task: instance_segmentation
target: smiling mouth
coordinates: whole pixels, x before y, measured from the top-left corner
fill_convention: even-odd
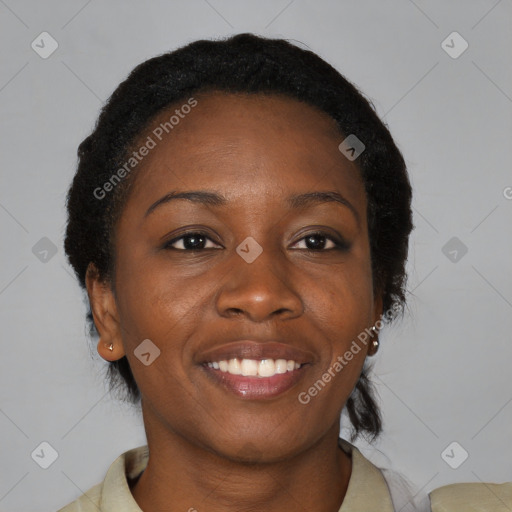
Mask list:
[[[213,383],[242,399],[249,400],[262,400],[276,398],[295,386],[304,376],[304,372],[310,363],[299,364],[293,360],[277,359],[265,359],[259,360],[234,358],[227,360],[215,361],[204,363],[202,367],[207,375]]]
[[[254,376],[261,378],[272,377],[275,375],[284,374],[299,369],[302,365],[294,360],[278,359],[270,359],[270,358],[258,360],[254,359],[247,359],[231,358],[233,359],[216,361],[206,363],[208,367],[232,375],[241,375],[245,377]]]
[[[313,352],[282,342],[270,340],[238,340],[219,345],[212,349],[197,354],[196,361],[203,373],[217,389],[243,399],[259,400],[276,398],[297,385],[304,377],[317,358]]]

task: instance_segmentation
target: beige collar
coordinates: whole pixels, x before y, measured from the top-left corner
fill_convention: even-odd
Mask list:
[[[79,500],[83,510],[97,512],[97,504],[102,512],[142,512],[133,497],[129,488],[128,479],[135,479],[146,468],[149,457],[149,450],[147,445],[129,450],[117,458],[110,467],[102,484],[96,486],[87,493],[88,497],[83,496]],[[352,457],[352,471],[346,495],[339,512],[365,512],[378,510],[380,512],[394,512],[389,490],[385,480],[380,470],[364,457],[356,447],[341,438],[339,442],[341,448]],[[62,511],[66,512],[77,509],[65,507]]]

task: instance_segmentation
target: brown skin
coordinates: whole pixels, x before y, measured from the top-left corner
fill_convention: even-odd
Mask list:
[[[116,229],[115,293],[95,275],[92,264],[87,279],[87,288],[100,338],[97,350],[105,360],[117,360],[126,354],[142,396],[142,410],[150,453],[149,465],[131,492],[142,510],[199,511],[259,510],[269,512],[296,509],[319,512],[337,512],[344,498],[351,472],[351,459],[337,446],[340,414],[360,375],[367,352],[363,350],[306,406],[297,401],[299,392],[306,391],[345,352],[360,332],[376,323],[382,312],[382,301],[373,289],[366,211],[366,197],[359,169],[337,149],[343,138],[331,117],[293,99],[275,96],[211,94],[195,96],[199,104],[144,158]],[[196,361],[198,354],[238,337],[251,339],[251,334],[281,341],[310,352],[314,358],[298,385],[271,400],[243,400],[210,381]],[[225,195],[230,202],[222,206],[202,205],[179,199],[161,206],[145,218],[147,207],[172,190],[211,190]],[[349,201],[357,213],[335,202],[313,204],[293,212],[284,201],[290,194],[335,190]],[[165,243],[183,234],[187,225],[208,232],[204,252],[183,250],[184,239],[174,243],[175,250],[164,248]],[[250,265],[236,253],[236,247],[250,235],[264,248],[262,254]],[[147,338],[161,349],[160,357],[146,367],[134,355],[135,348]],[[317,238],[308,243],[306,236],[319,228],[334,239],[338,232],[350,245],[349,250],[331,250],[333,242]],[[169,118],[170,113],[162,113],[152,127]]]

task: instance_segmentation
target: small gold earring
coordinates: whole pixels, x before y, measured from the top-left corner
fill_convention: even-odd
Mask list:
[[[113,343],[112,343],[107,347],[112,353],[113,349]]]

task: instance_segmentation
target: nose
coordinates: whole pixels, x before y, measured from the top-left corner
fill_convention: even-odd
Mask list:
[[[282,257],[264,250],[254,262],[248,263],[235,252],[233,256],[227,264],[230,268],[222,281],[220,290],[217,295],[217,309],[220,315],[224,317],[245,315],[254,322],[262,322],[279,315],[283,318],[291,318],[299,316],[303,313],[304,307],[303,302],[291,283],[292,274]]]

